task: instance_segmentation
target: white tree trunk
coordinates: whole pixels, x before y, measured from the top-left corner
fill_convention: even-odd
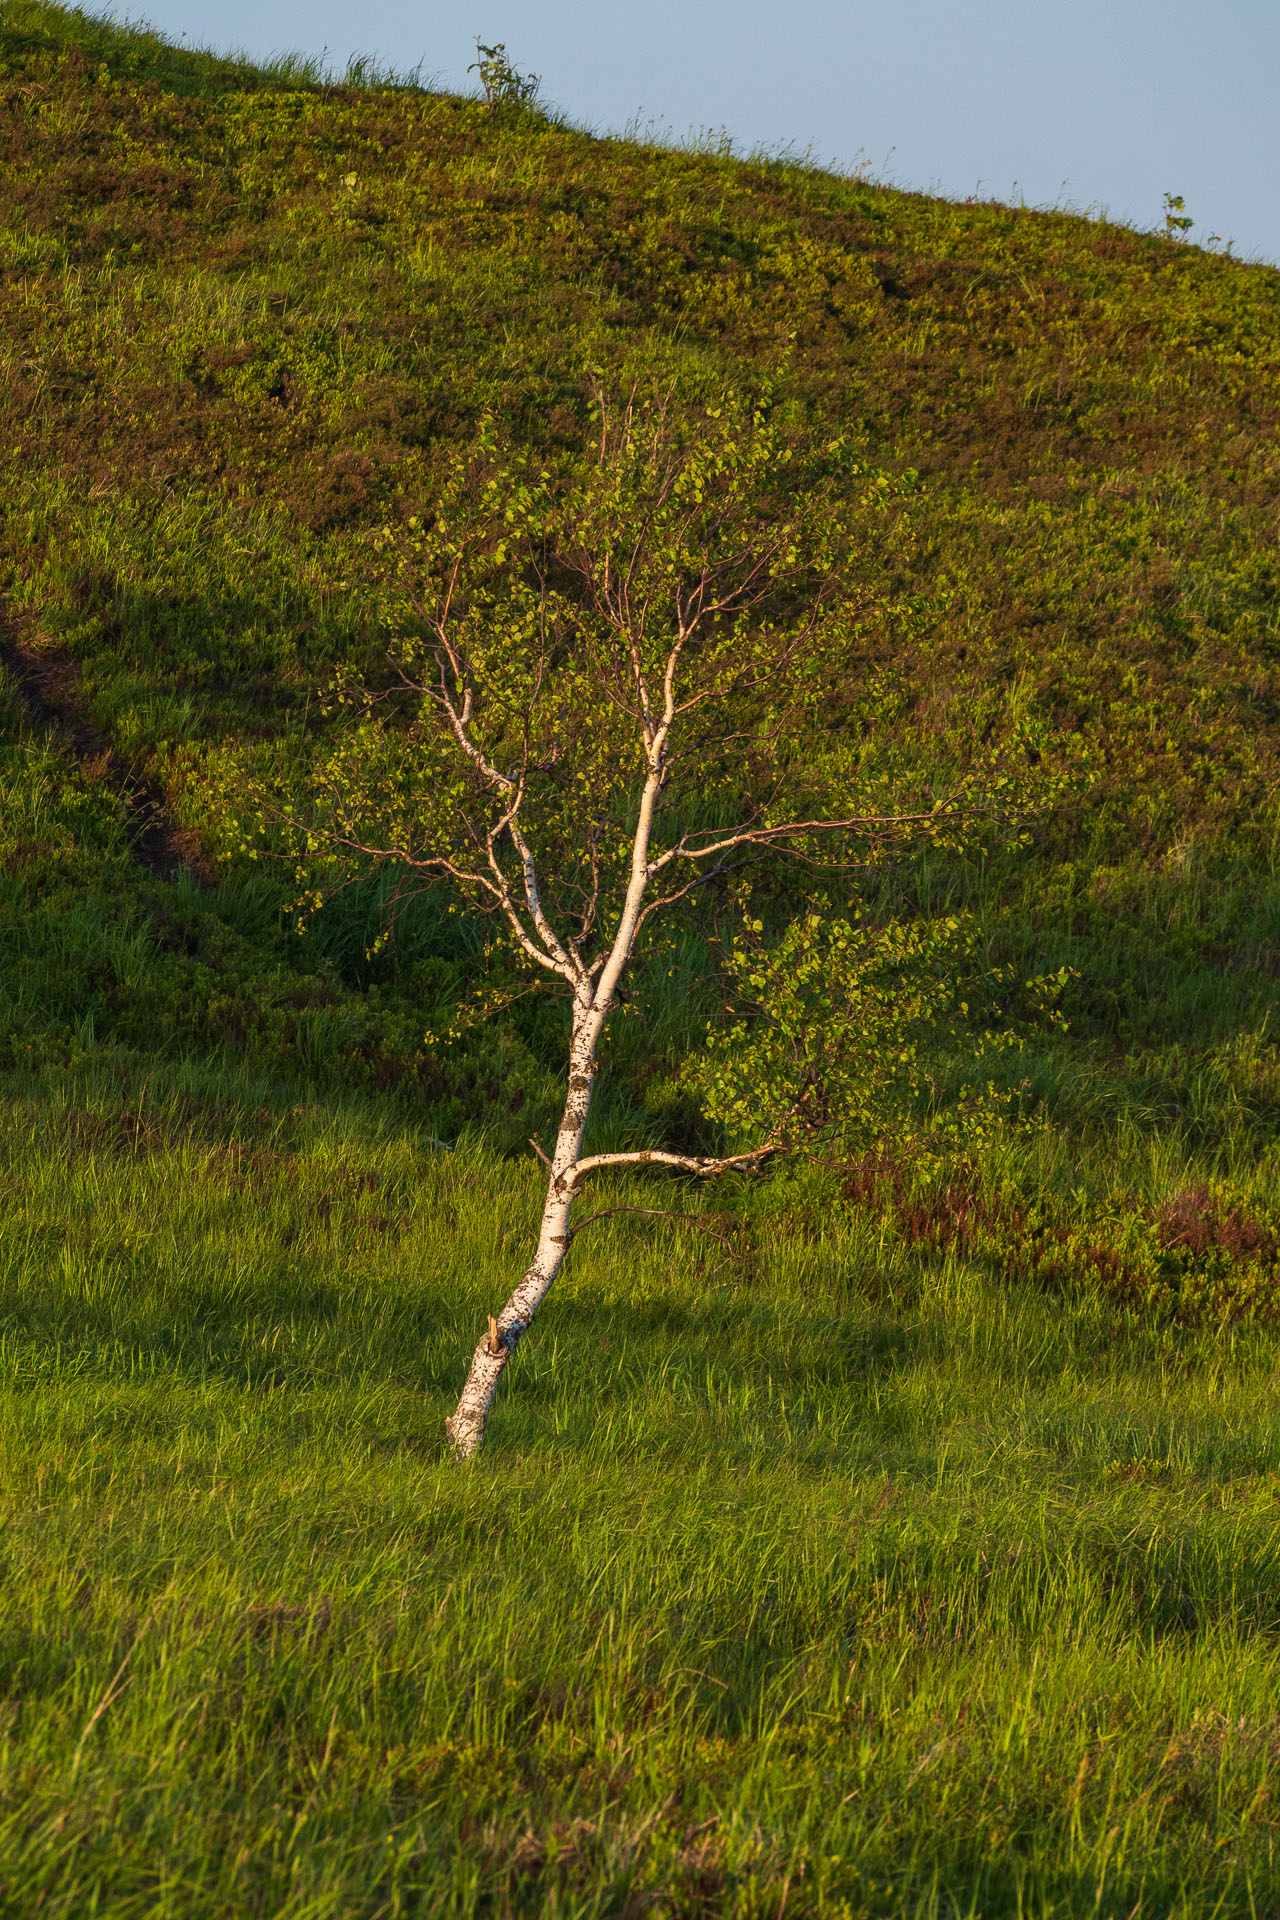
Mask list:
[[[477,1347],[456,1410],[445,1426],[456,1457],[469,1458],[480,1450],[488,1416],[503,1370],[559,1272],[570,1238],[570,1217],[577,1189],[576,1176],[597,1068],[596,1046],[607,1011],[584,995],[576,1000],[570,1053],[568,1092],[553,1156],[536,1252],[532,1263]]]
[[[557,1275],[570,1241],[570,1217],[577,1190],[582,1147],[597,1067],[597,1047],[635,941],[649,878],[649,847],[656,802],[662,785],[666,734],[672,719],[671,665],[668,670],[667,709],[662,726],[646,741],[648,768],[632,842],[629,882],[614,940],[595,985],[581,967],[577,966],[566,1100],[552,1161],[535,1259],[477,1347],[455,1412],[445,1425],[456,1456],[467,1458],[478,1452],[497,1385],[511,1355]],[[525,864],[526,888],[535,922],[544,929],[532,858],[512,827]],[[564,963],[556,968],[572,979],[574,965],[557,942],[553,949]]]

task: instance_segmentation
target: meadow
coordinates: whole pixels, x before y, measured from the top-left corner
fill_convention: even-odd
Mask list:
[[[1278,843],[1280,272],[1078,213],[938,201],[774,158],[597,138],[532,107],[503,113],[364,68],[333,82],[302,60],[257,70],[34,0],[0,3],[0,1221],[0,1456],[5,1534],[0,1640],[0,1913],[107,1917],[432,1915],[1279,1916],[1280,1605]],[[869,915],[973,914],[993,964],[1071,971],[1061,1029],[1031,1029],[1007,1068],[1020,1122],[917,1179],[890,1150],[708,1187],[621,1182],[600,1201],[663,1205],[673,1218],[617,1214],[585,1232],[504,1385],[482,1459],[459,1471],[442,1435],[473,1341],[524,1265],[541,1198],[531,1136],[557,1108],[564,1014],[532,996],[455,1034],[485,940],[436,893],[415,900],[384,947],[385,883],[369,875],[296,931],[289,871],[243,857],[227,769],[306,763],[333,729],[323,692],[336,666],[375,667],[389,615],[372,537],[418,510],[486,408],[551,463],[581,442],[598,371],[616,383],[658,377],[691,406],[767,376],[796,435],[842,431],[897,482],[870,549],[869,614],[834,704],[850,739],[939,765],[1016,738],[1062,796],[1004,845],[889,862],[862,883]],[[705,1137],[672,1074],[722,1008],[714,923],[691,913],[643,966],[611,1047],[593,1143]],[[804,902],[806,875],[783,867],[758,879],[772,925]]]
[[[610,1223],[574,1252],[553,1308],[518,1358],[480,1466],[463,1473],[442,1458],[441,1427],[473,1329],[537,1216],[537,1177],[480,1149],[446,1153],[365,1110],[264,1112],[251,1088],[217,1088],[223,1133],[190,1125],[191,1082],[123,1121],[117,1094],[79,1084],[64,1097],[10,1102],[5,1149],[5,1911],[127,1914],[666,1913],[1263,1913],[1274,1910],[1279,1438],[1272,1340],[1120,1323],[1105,1296],[1050,1301],[949,1260],[927,1276],[864,1224],[815,1232],[744,1199],[748,1246],[724,1264],[693,1230]]]

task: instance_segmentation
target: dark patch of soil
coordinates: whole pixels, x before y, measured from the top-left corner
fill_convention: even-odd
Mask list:
[[[12,675],[30,718],[56,738],[94,779],[106,781],[124,801],[131,825],[131,850],[136,860],[158,879],[170,881],[184,872],[207,884],[193,837],[182,832],[168,816],[162,791],[144,775],[124,763],[87,709],[82,692],[82,667],[64,646],[0,625],[0,658]]]

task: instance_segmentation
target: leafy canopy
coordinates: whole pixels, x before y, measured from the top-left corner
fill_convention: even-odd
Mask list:
[[[492,418],[447,471],[435,512],[381,532],[383,607],[393,631],[380,684],[340,673],[334,691],[351,718],[318,768],[313,801],[289,814],[300,869],[321,893],[338,863],[355,856],[394,862],[414,884],[427,874],[446,876],[470,902],[504,914],[528,957],[551,937],[585,955],[612,937],[630,864],[637,802],[650,766],[662,765],[651,857],[662,876],[657,905],[722,869],[714,850],[733,831],[770,845],[814,809],[821,820],[858,817],[863,841],[887,828],[886,775],[869,773],[858,748],[829,725],[832,695],[878,599],[859,584],[859,547],[893,487],[839,439],[806,456],[776,422],[769,392],[687,414],[661,395],[596,405],[594,447],[555,470],[508,443]],[[916,793],[919,818],[940,814],[936,795]]]
[[[1055,1004],[1068,978],[1068,969],[1023,981],[1014,968],[991,965],[977,923],[967,915],[880,924],[833,913],[824,899],[768,944],[763,921],[749,916],[726,964],[734,1018],[709,1032],[704,1047],[686,1064],[681,1082],[734,1139],[767,1136],[786,1146],[846,1154],[889,1152],[925,1166],[957,1144],[970,1152],[1015,1117],[1012,1093],[990,1077],[999,1057],[1023,1046],[1030,1018],[1063,1025]]]

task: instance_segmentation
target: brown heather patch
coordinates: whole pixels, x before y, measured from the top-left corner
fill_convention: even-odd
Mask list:
[[[940,1183],[920,1191],[915,1185],[908,1164],[892,1155],[869,1154],[851,1163],[845,1172],[841,1192],[846,1201],[866,1209],[887,1207],[909,1244],[921,1245],[935,1252],[972,1251],[982,1230],[998,1230],[1013,1218],[1007,1211],[983,1197],[979,1169],[961,1161]]]
[[[279,1639],[300,1639],[309,1641],[314,1635],[325,1633],[330,1627],[334,1611],[331,1600],[322,1597],[307,1604],[288,1603],[280,1601],[250,1605],[232,1624],[232,1639],[246,1638],[253,1641],[275,1641]]]
[[[1207,1185],[1181,1192],[1158,1209],[1155,1216],[1160,1244],[1168,1250],[1184,1250],[1194,1255],[1216,1248],[1233,1261],[1251,1261],[1270,1266],[1276,1262],[1277,1242],[1272,1232],[1256,1220],[1245,1217],[1238,1207],[1225,1212]]]
[[[1237,1207],[1226,1207],[1207,1185],[1185,1190],[1141,1217],[1154,1227],[1156,1257],[1153,1263],[1109,1241],[1104,1227],[1091,1232],[989,1192],[978,1167],[963,1160],[932,1181],[919,1182],[908,1165],[894,1156],[870,1155],[852,1163],[843,1177],[842,1196],[856,1207],[887,1214],[906,1244],[939,1256],[950,1252],[991,1262],[1004,1277],[1050,1287],[1097,1284],[1118,1303],[1167,1311],[1190,1323],[1227,1319],[1270,1320],[1280,1314],[1280,1244],[1270,1229]]]
[[[567,1890],[595,1875],[605,1863],[613,1876],[626,1875],[632,1883],[616,1909],[622,1920],[641,1920],[641,1916],[686,1916],[719,1912],[737,1889],[749,1884],[754,1899],[766,1894],[770,1911],[783,1912],[805,1871],[802,1862],[789,1871],[785,1865],[785,1844],[760,1832],[738,1845],[738,1859],[730,1865],[728,1844],[719,1816],[690,1821],[682,1814],[675,1793],[647,1813],[619,1807],[591,1818],[581,1816],[515,1831],[498,1820],[466,1821],[465,1837],[506,1881],[512,1894],[522,1883]]]
[[[69,1116],[67,1135],[74,1148],[85,1153],[107,1152],[115,1154],[138,1155],[163,1151],[169,1144],[165,1131],[133,1109],[123,1107],[114,1113],[83,1111]]]

